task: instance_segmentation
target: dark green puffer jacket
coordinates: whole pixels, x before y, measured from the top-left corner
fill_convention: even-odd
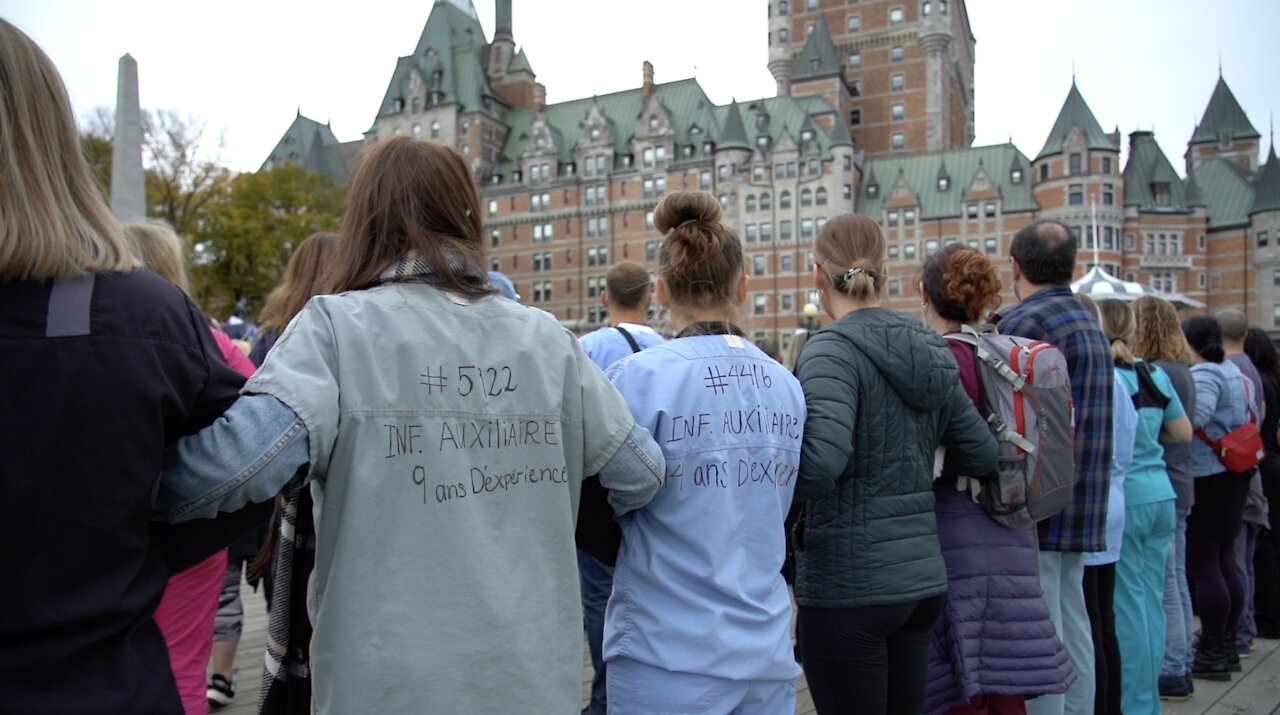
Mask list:
[[[944,340],[917,319],[891,309],[872,308],[855,311],[816,333],[805,346],[796,369],[806,397],[807,415],[795,500],[807,502],[796,535],[797,563],[796,600],[806,607],[844,608],[905,603],[944,593],[948,583],[937,537],[932,486],[935,448],[945,446],[959,473],[983,476],[996,468],[997,448],[991,432],[962,388],[954,358]]]

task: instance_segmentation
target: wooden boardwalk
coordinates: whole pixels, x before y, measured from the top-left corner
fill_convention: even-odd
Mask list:
[[[1229,682],[1196,681],[1197,691],[1191,700],[1181,703],[1164,703],[1164,715],[1280,715],[1280,641],[1258,639],[1252,656],[1241,661],[1244,671]],[[266,618],[263,598],[244,585],[243,592],[246,612],[243,639],[237,654],[236,699],[230,706],[212,711],[217,715],[251,715],[256,713],[266,635]],[[803,678],[798,683],[797,715],[808,715],[816,713]],[[589,693],[590,667],[584,644],[584,703]]]

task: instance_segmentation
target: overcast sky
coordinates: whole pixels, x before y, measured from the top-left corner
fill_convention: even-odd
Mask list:
[[[59,66],[81,118],[97,107],[114,107],[117,58],[128,51],[138,60],[143,107],[173,109],[205,120],[212,141],[223,135],[222,161],[238,170],[256,170],[299,110],[318,121],[330,120],[339,139],[354,140],[369,128],[398,56],[412,52],[431,8],[432,0],[309,0],[224,0],[216,3],[181,0],[0,0],[0,15],[32,35]],[[1152,129],[1179,172],[1186,143],[1212,92],[1221,56],[1225,77],[1267,145],[1268,124],[1280,105],[1275,34],[1280,27],[1280,1],[1260,0],[971,0],[968,7],[976,43],[976,145],[1013,141],[1032,158],[1038,152],[1070,86],[1073,63],[1079,87],[1105,129]],[[659,83],[696,76],[714,101],[773,96],[774,83],[766,68],[766,5],[764,0],[513,0],[514,32],[553,102],[639,87],[642,60],[653,62]],[[476,10],[489,37],[493,26],[493,0],[477,0]]]

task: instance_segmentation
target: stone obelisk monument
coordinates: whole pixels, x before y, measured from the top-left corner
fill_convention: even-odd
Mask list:
[[[142,163],[142,128],[139,98],[137,63],[128,53],[119,59],[118,88],[114,137],[112,151],[111,208],[121,223],[145,220],[145,187]]]

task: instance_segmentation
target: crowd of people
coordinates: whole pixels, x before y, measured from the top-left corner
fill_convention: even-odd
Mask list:
[[[987,254],[956,244],[929,255],[920,274],[918,315],[881,305],[889,274],[884,233],[872,218],[848,214],[827,221],[815,239],[811,280],[829,324],[810,334],[791,370],[747,338],[737,323],[749,286],[742,245],[712,193],[675,190],[657,203],[653,222],[662,239],[655,270],[624,261],[609,270],[602,300],[611,324],[578,338],[487,271],[478,192],[464,156],[441,145],[398,136],[367,147],[353,178],[340,232],[302,240],[252,329],[243,306],[221,331],[189,298],[181,240],[162,224],[119,225],[88,173],[65,88],[49,58],[22,32],[0,19],[0,338],[7,347],[0,376],[5,571],[13,584],[0,595],[0,711],[204,713],[233,699],[242,577],[262,578],[271,614],[260,702],[262,712],[665,713],[792,714],[802,673],[819,713],[1160,713],[1160,698],[1189,698],[1195,678],[1230,679],[1256,637],[1280,637],[1277,530],[1266,503],[1280,489],[1280,368],[1272,341],[1237,310],[1186,318],[1159,297],[1091,302],[1070,292],[1077,242],[1066,225],[1041,220],[1017,232],[1009,250],[1016,304],[1002,307],[999,270]],[[993,418],[988,367],[1025,386],[1034,377],[989,355],[980,336],[1010,336],[1062,360],[1074,409],[1069,492],[1061,508],[1036,522],[1027,503],[1000,513],[1005,462],[1040,448]],[[1266,456],[1244,464],[1226,446],[1255,424]],[[584,631],[595,676],[585,710],[581,685]],[[666,317],[663,332],[648,325],[654,302]]]

